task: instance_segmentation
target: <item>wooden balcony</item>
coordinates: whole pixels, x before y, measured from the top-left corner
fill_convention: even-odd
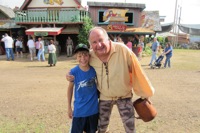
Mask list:
[[[49,23],[61,24],[68,23],[82,23],[84,18],[84,17],[88,16],[88,12],[87,11],[83,11],[74,9],[68,9],[64,10],[33,10],[19,11],[15,12],[15,22],[18,24],[27,24],[38,23],[42,24]]]

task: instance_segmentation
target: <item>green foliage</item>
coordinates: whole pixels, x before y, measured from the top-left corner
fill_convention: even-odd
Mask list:
[[[158,37],[157,39],[161,46],[163,48],[165,44],[165,38],[163,37]]]
[[[148,46],[146,46],[143,52],[146,56],[147,54],[147,56],[152,54],[152,51],[150,47]]]
[[[165,37],[165,42],[169,42],[168,37]]]
[[[165,42],[164,41],[164,38],[162,37],[157,37],[157,40],[161,43]]]
[[[78,37],[78,42],[81,43],[85,44],[89,46],[88,37],[90,29],[94,27],[92,22],[91,18],[87,17],[84,18],[84,23],[80,30]]]

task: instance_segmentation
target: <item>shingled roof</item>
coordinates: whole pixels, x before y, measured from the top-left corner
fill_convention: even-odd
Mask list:
[[[10,8],[5,6],[0,5],[0,12],[1,12],[6,16],[11,19],[15,17],[15,13],[14,13],[13,9]]]
[[[112,7],[116,8],[114,7],[128,8],[139,8],[141,11],[145,9],[146,8],[145,4],[130,3],[120,3],[106,2],[87,2],[88,6],[92,7],[93,6],[108,7]]]

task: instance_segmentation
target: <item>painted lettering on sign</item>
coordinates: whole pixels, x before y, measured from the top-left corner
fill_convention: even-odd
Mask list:
[[[108,30],[112,30],[125,31],[127,27],[128,26],[120,24],[116,24],[114,25],[108,25],[107,28]]]

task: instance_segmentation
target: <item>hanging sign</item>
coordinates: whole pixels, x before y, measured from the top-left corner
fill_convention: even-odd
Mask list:
[[[116,24],[112,25],[108,25],[107,28],[109,30],[114,30],[121,31],[125,31],[127,27],[126,25],[119,24]]]
[[[125,16],[125,15],[128,11],[128,9],[109,9],[105,11],[104,10],[103,19],[104,23],[111,22],[127,22],[128,21],[128,17]]]
[[[34,32],[34,35],[37,36],[48,36],[48,32]]]

